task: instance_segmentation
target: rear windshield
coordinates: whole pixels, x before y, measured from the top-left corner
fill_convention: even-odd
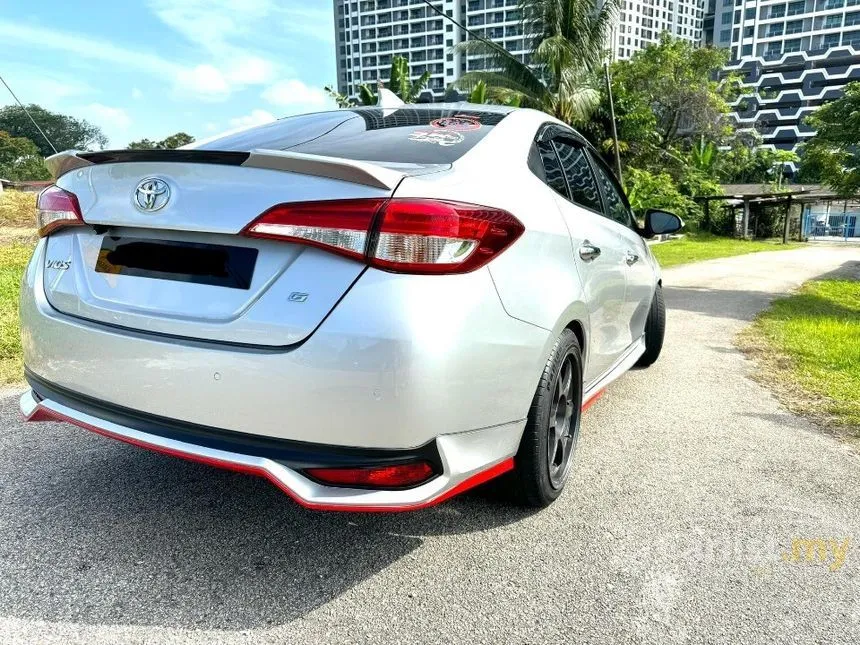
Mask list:
[[[194,147],[203,150],[234,151],[248,152],[254,149],[287,150],[302,153],[376,162],[430,164],[446,164],[454,162],[469,150],[506,116],[507,112],[478,111],[453,108],[409,108],[394,109],[365,108],[340,110],[285,118],[275,122],[219,138]]]

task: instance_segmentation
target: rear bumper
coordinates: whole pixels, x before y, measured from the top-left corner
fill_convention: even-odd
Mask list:
[[[438,437],[433,442],[413,451],[368,451],[284,442],[261,443],[248,436],[242,445],[241,433],[228,433],[235,442],[231,443],[220,429],[210,428],[210,437],[201,434],[195,443],[180,438],[193,436],[189,428],[189,435],[177,434],[187,425],[155,420],[147,415],[102,407],[78,398],[31,377],[34,388],[22,395],[20,402],[21,413],[27,421],[64,421],[110,438],[165,454],[266,478],[301,505],[314,510],[363,511],[375,512],[416,510],[431,506],[495,477],[513,468],[513,457],[518,447],[525,421],[491,428]],[[402,463],[417,456],[432,462],[439,474],[424,484],[403,490],[377,490],[344,488],[321,485],[301,474],[300,466]]]
[[[43,269],[46,260],[43,242],[38,245],[23,280],[20,309],[24,361],[31,373],[51,384],[104,403],[186,423],[264,437],[317,444],[374,449],[413,449],[435,440],[439,436],[520,424],[525,418],[553,340],[549,331],[507,316],[486,268],[459,276],[406,276],[368,269],[308,339],[297,345],[281,349],[230,345],[167,337],[148,330],[129,330],[55,311],[45,297]]]

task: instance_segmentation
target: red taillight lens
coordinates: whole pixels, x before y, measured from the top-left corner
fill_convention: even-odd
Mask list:
[[[510,245],[523,233],[524,227],[514,216],[502,210],[457,202],[423,199],[395,199],[390,200],[366,199],[313,202],[279,205],[267,211],[245,229],[245,235],[305,243],[365,261],[370,265],[387,271],[426,274],[466,273],[484,265]]]
[[[431,479],[435,474],[431,465],[424,461],[413,463],[380,467],[340,468],[312,468],[304,470],[309,476],[323,483],[338,486],[353,486],[377,488],[399,488],[417,485]]]
[[[392,199],[385,207],[377,228],[378,238],[370,260],[373,266],[391,271],[413,273],[465,273],[484,265],[517,239],[525,229],[515,217],[502,210],[455,202],[413,199]]]
[[[364,259],[368,237],[374,217],[384,201],[375,199],[357,199],[287,204],[276,206],[265,212],[245,229],[244,234],[249,236],[298,242],[334,251],[350,257]]]
[[[61,228],[84,224],[78,200],[75,194],[64,190],[53,184],[40,193],[37,200],[37,211],[36,215],[38,235],[43,237]]]

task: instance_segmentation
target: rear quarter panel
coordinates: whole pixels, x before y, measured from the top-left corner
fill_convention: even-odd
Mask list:
[[[556,336],[572,321],[579,321],[588,335],[588,316],[584,301],[582,283],[575,267],[571,239],[552,192],[528,167],[528,157],[532,141],[540,125],[548,120],[545,115],[523,110],[511,114],[447,172],[429,176],[406,178],[395,191],[395,195],[451,199],[504,209],[518,218],[527,229],[521,238],[488,265],[496,288],[505,310],[510,316],[552,332],[546,351],[539,361],[541,368]]]

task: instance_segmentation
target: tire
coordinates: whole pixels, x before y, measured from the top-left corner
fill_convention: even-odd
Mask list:
[[[665,307],[661,285],[658,284],[656,288],[646,323],[644,336],[646,348],[643,354],[635,364],[640,367],[647,367],[653,364],[657,360],[660,355],[664,341],[666,316]]]
[[[569,475],[579,433],[582,402],[582,353],[577,337],[571,330],[565,329],[556,341],[543,372],[529,412],[527,422],[515,460],[515,467],[510,480],[511,492],[517,502],[530,506],[540,508],[548,506],[559,496]],[[552,462],[550,455],[551,441],[553,448]],[[565,380],[570,379],[565,392]]]

